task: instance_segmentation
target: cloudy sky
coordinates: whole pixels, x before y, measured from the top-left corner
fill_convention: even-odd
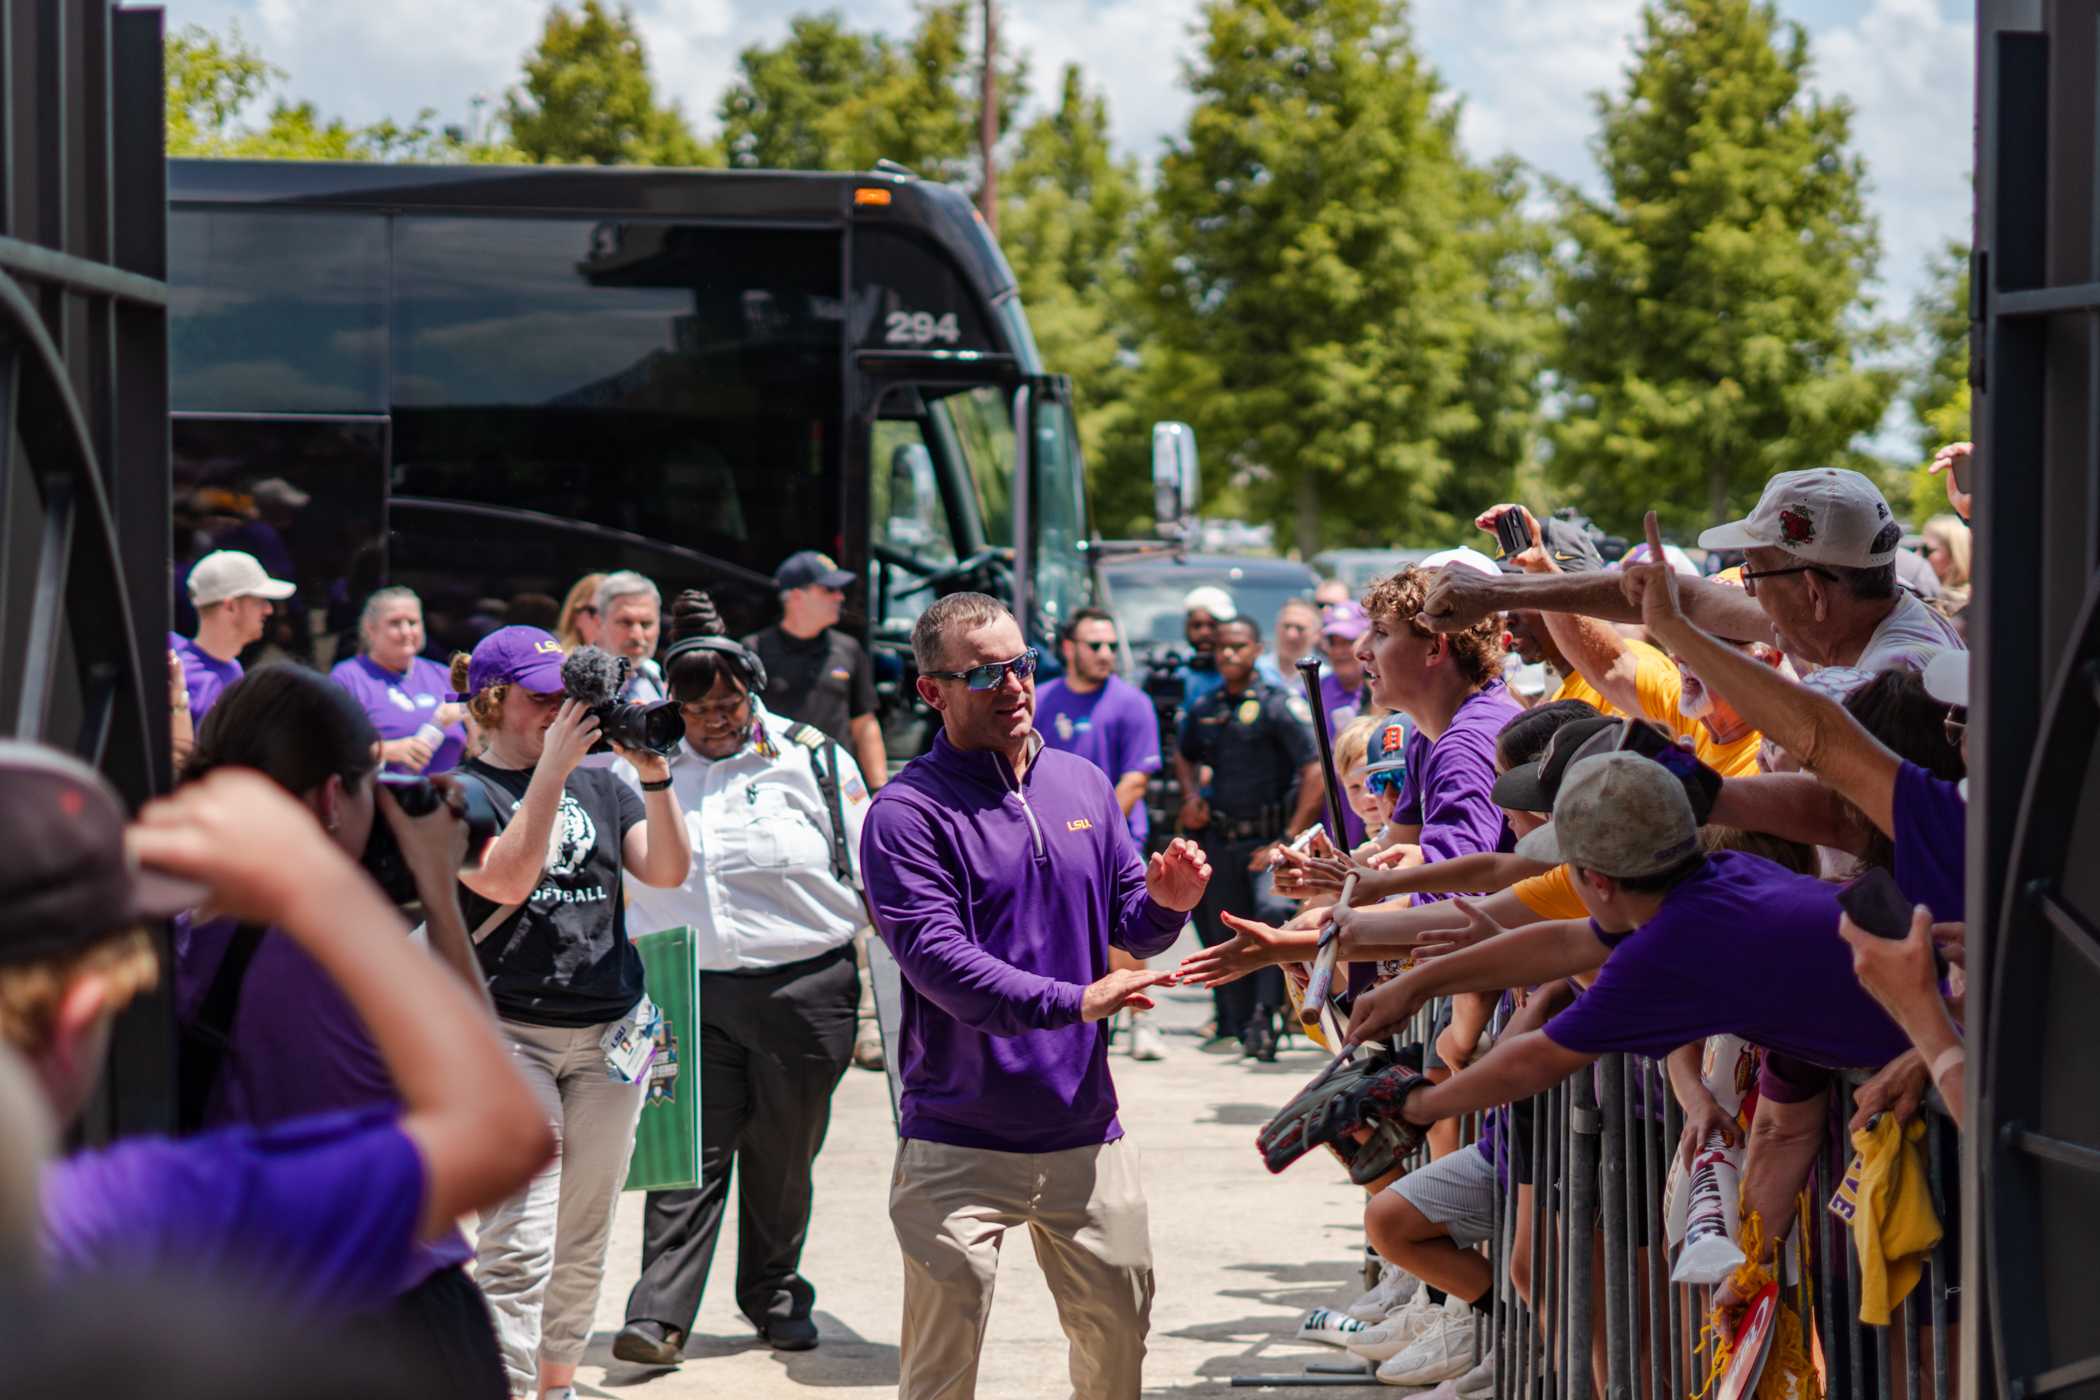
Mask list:
[[[1926,260],[1944,238],[1968,235],[1972,119],[1973,9],[1961,0],[1779,0],[1780,12],[1808,27],[1820,88],[1845,94],[1857,106],[1856,140],[1868,163],[1884,244],[1884,311],[1908,311]],[[546,0],[456,0],[436,25],[427,0],[361,0],[349,5],[305,0],[164,0],[170,26],[198,23],[221,31],[232,21],[288,76],[291,93],[359,122],[436,106],[444,120],[463,120],[473,94],[498,95],[516,76],[546,11]],[[1414,0],[1414,21],[1422,48],[1464,104],[1465,143],[1479,157],[1509,152],[1555,176],[1592,183],[1590,93],[1616,85],[1630,51],[1640,0]],[[1149,160],[1180,128],[1190,102],[1180,83],[1198,0],[1001,0],[1002,23],[1027,55],[1038,93],[1050,90],[1063,63],[1076,61],[1108,98],[1116,137],[1123,148]],[[632,0],[661,89],[680,100],[704,130],[742,47],[779,40],[797,9],[839,8],[856,25],[904,33],[913,23],[912,0]]]

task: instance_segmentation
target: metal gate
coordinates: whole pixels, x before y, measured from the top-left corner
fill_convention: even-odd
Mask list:
[[[2100,31],[2092,5],[2034,0],[1985,0],[1979,5],[1975,395],[1978,448],[1976,591],[1985,613],[1975,639],[1971,771],[1968,921],[1971,1016],[1984,1009],[1966,1084],[1972,1109],[1964,1156],[1966,1278],[1988,1282],[1987,1297],[1964,1299],[1965,1372],[2009,1396],[2100,1395],[2100,1293],[2091,1286],[2091,1243],[2100,1237],[2100,1063],[2090,1037],[2100,985],[2100,531],[2100,285],[2095,57]]]
[[[0,377],[0,722],[12,736],[45,740],[99,765],[134,805],[166,784],[169,744],[166,645],[169,539],[164,258],[165,198],[161,13],[67,0],[13,0],[0,9]],[[91,1137],[168,1123],[169,1036],[163,999],[150,999],[119,1023],[106,1094],[86,1125]]]

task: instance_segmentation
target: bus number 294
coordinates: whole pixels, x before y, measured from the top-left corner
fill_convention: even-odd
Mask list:
[[[956,314],[951,312],[936,316],[929,312],[893,311],[885,316],[885,344],[926,345],[937,341],[951,344],[961,339]]]

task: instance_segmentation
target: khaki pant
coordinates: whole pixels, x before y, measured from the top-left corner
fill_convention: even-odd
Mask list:
[[[1087,1400],[1137,1400],[1154,1287],[1147,1215],[1136,1148],[1125,1140],[1045,1154],[1008,1153],[908,1139],[899,1144],[889,1210],[903,1254],[905,1280],[899,1400],[957,1400],[975,1395],[979,1354],[989,1316],[1001,1245],[1007,1229],[1026,1225],[1070,1344],[1070,1374],[1076,1395]]]

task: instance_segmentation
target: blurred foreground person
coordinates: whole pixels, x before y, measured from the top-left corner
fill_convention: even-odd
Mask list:
[[[1201,897],[1210,872],[1193,844],[1179,839],[1147,864],[1140,861],[1107,776],[1081,758],[1047,748],[1034,730],[1036,657],[1007,608],[985,594],[957,593],[933,602],[913,627],[918,695],[943,718],[933,746],[876,795],[863,830],[862,863],[878,928],[903,972],[902,1115],[889,1209],[905,1262],[899,1393],[906,1400],[972,1396],[1005,1232],[1027,1226],[1069,1341],[1073,1390],[1091,1400],[1136,1400],[1154,1285],[1141,1167],[1117,1120],[1103,1022],[1125,1006],[1149,1006],[1148,989],[1175,980],[1171,972],[1109,970],[1110,944],[1144,958],[1170,947]]]

